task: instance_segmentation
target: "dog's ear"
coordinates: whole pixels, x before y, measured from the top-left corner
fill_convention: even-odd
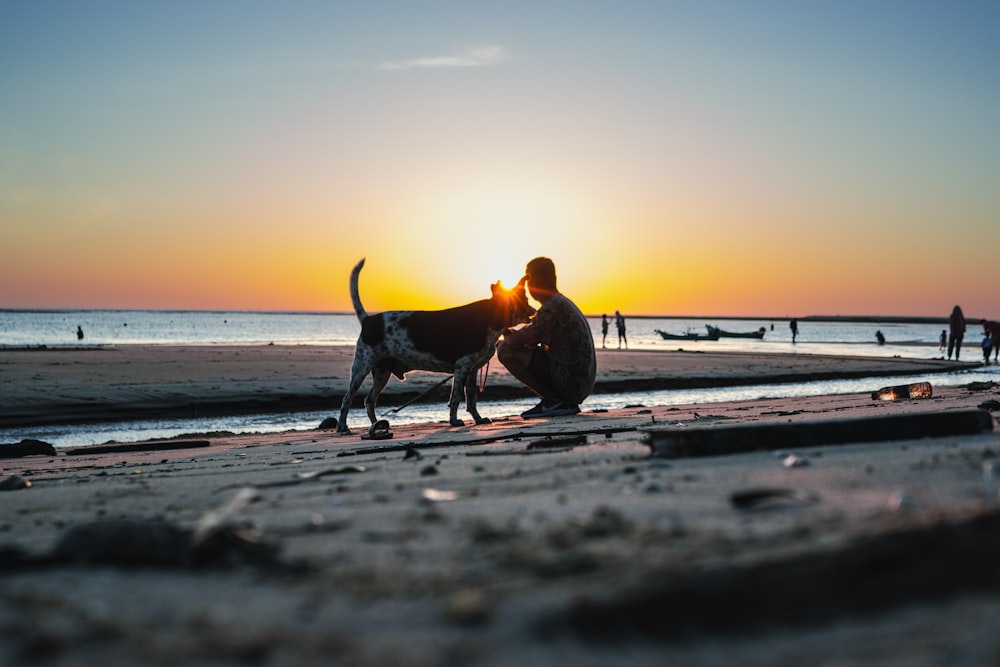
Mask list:
[[[525,282],[529,279],[529,275],[525,274],[513,288],[505,288],[501,280],[491,285],[491,294],[495,297],[499,294],[508,294],[519,291],[523,292],[524,290]]]

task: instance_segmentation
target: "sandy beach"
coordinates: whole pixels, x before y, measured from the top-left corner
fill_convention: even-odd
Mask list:
[[[243,414],[267,411],[329,409],[336,412],[349,381],[353,347],[280,345],[241,346],[215,345],[207,346],[132,346],[81,348],[0,348],[0,428],[7,426],[145,418],[151,416],[201,416],[209,414]],[[740,385],[941,372],[974,365],[941,360],[781,354],[743,354],[678,350],[665,352],[598,350],[598,374],[595,393]],[[442,374],[412,372],[404,383],[392,380],[380,399],[380,406],[398,405],[422,393],[442,380]],[[482,400],[531,396],[495,359],[490,365]],[[447,401],[447,385],[426,400]]]
[[[514,414],[487,425],[453,428],[438,422],[394,427],[392,440],[366,440],[360,428],[347,437],[321,430],[265,435],[204,435],[136,446],[78,448],[49,455],[0,459],[6,491],[0,491],[0,660],[9,665],[142,664],[548,665],[564,659],[578,665],[993,664],[1000,653],[1000,497],[1000,441],[990,407],[1000,390],[987,386],[936,388],[931,398],[874,402],[868,393],[668,407],[641,407],[527,422]],[[349,373],[350,349],[275,346],[207,347],[0,351],[0,406],[5,424],[45,423],[47,419],[125,418],[148,411],[249,410],[264,404],[338,403]],[[801,379],[933,373],[949,361],[616,350],[599,353],[599,391]],[[416,373],[408,382],[389,385],[400,401],[442,377]],[[491,367],[487,391],[519,391],[502,370]],[[713,442],[713,456],[677,449],[678,442]]]

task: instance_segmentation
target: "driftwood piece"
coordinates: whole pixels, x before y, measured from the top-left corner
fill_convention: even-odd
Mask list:
[[[640,429],[654,456],[672,458],[714,456],[756,451],[863,442],[874,442],[976,434],[993,430],[993,419],[989,412],[982,410],[960,410],[948,412],[926,412],[845,419],[771,423],[763,423],[708,427],[653,427]]]
[[[210,440],[173,440],[158,442],[133,443],[91,446],[82,447],[66,450],[68,456],[79,455],[159,451],[194,448],[206,448],[210,446]]]

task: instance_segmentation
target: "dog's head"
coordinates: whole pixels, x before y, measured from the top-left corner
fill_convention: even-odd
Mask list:
[[[503,307],[497,309],[498,312],[507,313],[501,325],[503,329],[521,324],[528,323],[535,312],[528,302],[525,286],[527,276],[525,276],[512,289],[505,288],[500,281],[491,285],[492,300]]]

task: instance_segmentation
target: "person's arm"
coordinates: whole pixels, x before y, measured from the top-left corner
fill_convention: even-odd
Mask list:
[[[513,346],[535,347],[538,343],[531,325],[527,325],[519,329],[507,329],[504,334],[504,343]]]

